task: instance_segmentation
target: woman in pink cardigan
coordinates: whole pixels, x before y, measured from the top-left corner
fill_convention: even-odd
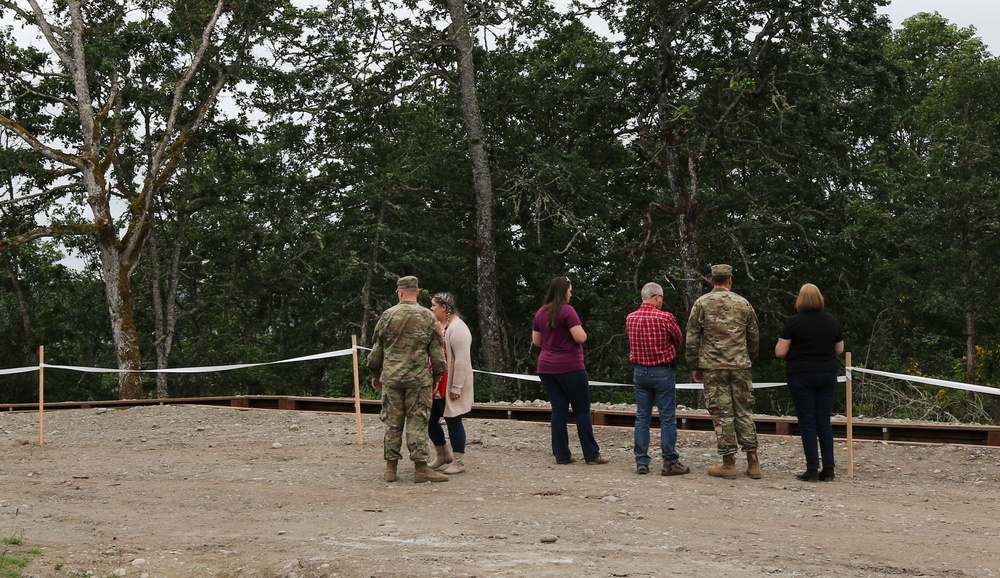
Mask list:
[[[471,410],[474,398],[473,375],[471,360],[471,332],[456,310],[454,297],[451,293],[443,292],[433,295],[430,309],[438,320],[438,326],[444,340],[447,363],[447,370],[435,388],[428,429],[429,436],[435,447],[436,459],[428,465],[436,470],[447,466],[443,473],[453,475],[465,472],[464,462],[466,435],[461,416]],[[448,449],[443,428],[440,423],[440,417],[444,418],[452,448]]]

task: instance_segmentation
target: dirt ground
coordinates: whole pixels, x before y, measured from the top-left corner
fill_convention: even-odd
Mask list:
[[[631,429],[600,427],[596,434],[610,465],[555,465],[549,452],[548,424],[468,419],[467,473],[438,484],[412,484],[412,465],[403,461],[397,483],[382,482],[381,424],[375,416],[363,416],[363,444],[357,444],[354,415],[200,407],[158,406],[127,409],[62,410],[45,413],[46,444],[37,445],[37,413],[0,413],[0,536],[23,538],[11,551],[36,550],[23,576],[236,577],[303,578],[337,576],[406,577],[549,577],[746,576],[799,577],[1000,576],[1000,449],[855,442],[855,477],[846,479],[846,444],[838,440],[839,478],[833,483],[800,483],[792,475],[803,466],[798,438],[762,436],[763,480],[709,478],[704,468],[717,462],[713,433],[682,431],[677,448],[693,473],[685,476],[635,475],[631,451]]]

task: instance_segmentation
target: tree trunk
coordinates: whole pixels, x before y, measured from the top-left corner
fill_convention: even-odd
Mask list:
[[[975,319],[972,311],[966,311],[966,331],[967,335],[966,346],[966,383],[975,384],[977,378],[975,341],[976,337],[975,324]]]
[[[459,88],[464,121],[468,137],[468,146],[472,166],[477,214],[476,223],[478,309],[485,367],[495,370],[503,365],[503,349],[499,324],[497,294],[496,252],[492,216],[493,194],[489,162],[485,147],[485,136],[476,93],[472,41],[464,0],[447,0],[452,21],[450,30],[458,55]]]
[[[138,333],[136,329],[133,314],[132,289],[128,271],[120,262],[120,257],[114,247],[108,247],[101,243],[99,249],[99,253],[103,271],[118,369],[124,370],[141,370],[141,359]],[[145,397],[140,373],[120,373],[119,386],[119,399],[140,399]]]
[[[362,291],[363,314],[361,325],[360,345],[368,345],[368,328],[371,323],[374,316],[371,305],[372,290],[375,272],[378,262],[381,243],[381,234],[386,208],[386,204],[384,200],[379,203],[377,222],[375,229],[376,232],[372,247],[371,258],[367,267],[365,281]]]
[[[157,358],[157,369],[166,369],[169,365],[169,358],[175,333],[177,318],[177,288],[180,277],[180,259],[183,235],[187,221],[187,212],[178,215],[177,234],[171,256],[170,268],[166,273],[166,288],[161,290],[161,271],[154,227],[149,230],[149,247],[152,269],[152,297],[154,309],[156,338],[155,347]],[[156,373],[156,397],[160,399],[169,397],[167,373]]]
[[[29,301],[20,281],[19,269],[17,264],[16,255],[16,250],[11,251],[3,254],[3,258],[12,286],[17,297],[22,325],[24,331],[23,336],[22,347],[25,353],[31,356],[33,353],[35,345],[34,324],[34,314]]]
[[[686,188],[677,176],[681,174],[679,154],[676,150],[671,150],[668,144],[668,176],[669,181],[674,204],[677,210],[677,216],[679,236],[679,249],[683,279],[685,310],[689,311],[695,301],[703,292],[701,280],[700,251],[698,233],[698,180],[697,165],[693,158],[688,160],[688,184]]]

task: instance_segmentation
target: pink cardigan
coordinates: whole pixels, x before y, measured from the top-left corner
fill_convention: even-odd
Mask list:
[[[452,317],[445,333],[448,378],[447,389],[448,393],[459,393],[461,397],[457,400],[452,400],[449,396],[445,396],[446,401],[444,417],[455,417],[470,412],[474,401],[473,370],[471,360],[471,349],[472,337],[469,328],[461,318]]]

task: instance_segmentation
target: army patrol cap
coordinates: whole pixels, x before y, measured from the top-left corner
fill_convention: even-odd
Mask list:
[[[397,290],[410,289],[419,289],[417,277],[413,276],[405,276],[398,279],[397,284]]]
[[[733,271],[731,266],[727,264],[719,264],[711,266],[711,273],[712,277],[724,275],[732,276]]]

